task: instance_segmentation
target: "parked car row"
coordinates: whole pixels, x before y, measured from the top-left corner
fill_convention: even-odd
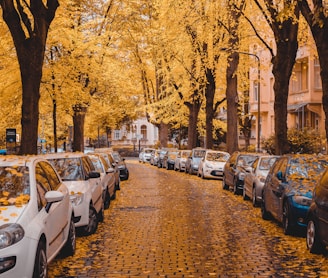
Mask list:
[[[284,233],[291,235],[306,232],[306,241],[308,249],[313,253],[319,253],[323,252],[328,244],[328,173],[327,164],[325,160],[315,155],[297,154],[288,154],[281,156],[274,156],[263,154],[235,152],[226,163],[222,183],[223,189],[231,189],[236,194],[242,194],[244,200],[251,199],[254,206],[260,205],[261,209],[261,215],[264,220],[273,219],[281,223]]]
[[[104,221],[104,209],[108,208],[111,200],[116,199],[116,190],[120,190],[120,172],[123,167],[119,168],[118,162],[106,163],[105,154],[112,155],[110,151],[97,151],[90,153],[60,153],[35,156],[6,156],[0,158],[0,271],[1,277],[47,277],[47,265],[60,253],[64,256],[74,255],[76,248],[76,231],[82,235],[89,235],[96,232],[99,222]]]
[[[167,170],[173,169],[191,174],[196,174],[202,178],[222,179],[222,189],[230,190],[237,195],[242,195],[244,200],[251,200],[254,207],[260,207],[263,220],[273,219],[282,225],[285,234],[296,234],[303,233],[306,237],[306,245],[311,253],[323,253],[328,245],[328,176],[327,157],[302,154],[288,154],[280,156],[270,155],[263,153],[235,152],[230,156],[228,153],[200,148],[196,148],[192,150],[155,150],[151,153],[150,164],[160,167],[164,165]],[[164,163],[160,165],[155,157],[162,153]]]
[[[179,150],[175,148],[164,148],[160,150],[152,149],[150,156],[149,163],[160,168],[165,168],[168,170],[173,170],[183,172],[190,174],[195,174],[200,177],[204,179],[209,178],[217,179],[222,178],[223,172],[223,168],[226,162],[230,156],[227,152],[208,149],[202,148],[195,148],[191,150]]]

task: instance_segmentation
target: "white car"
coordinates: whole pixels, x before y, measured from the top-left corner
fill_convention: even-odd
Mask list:
[[[21,278],[42,277],[47,277],[47,266],[50,261],[54,259],[59,252],[66,256],[73,255],[76,247],[75,230],[73,219],[72,207],[69,196],[69,192],[54,169],[49,162],[37,156],[10,156],[0,158],[0,272],[0,276],[10,278],[17,277]]]
[[[139,157],[139,162],[146,163],[150,163],[151,154],[156,151],[155,150],[154,148],[145,148],[140,152]]]
[[[48,154],[44,156],[55,166],[57,171],[68,188],[69,189],[71,201],[73,205],[74,216],[76,220],[75,225],[83,234],[88,235],[95,233],[97,229],[99,221],[102,222],[104,218],[104,212],[103,191],[100,178],[100,173],[96,171],[90,158],[85,154],[76,152],[78,153],[64,153]]]
[[[198,171],[197,175],[204,179],[205,178],[209,178],[218,179],[223,177],[223,171],[226,161],[229,159],[230,155],[229,153],[223,151],[207,150],[204,156],[201,160],[199,164]]]
[[[116,193],[115,184],[116,182],[115,177],[114,168],[109,167],[109,166],[104,158],[101,154],[90,153],[86,154],[89,156],[94,166],[96,171],[100,172],[101,186],[102,184],[103,193],[104,209],[108,209],[110,205],[110,201],[115,199],[116,197]]]
[[[187,159],[189,156],[191,152],[191,150],[180,150],[178,153],[177,157],[176,157],[174,166],[174,170],[177,170],[181,172],[181,171],[185,171],[186,163]]]

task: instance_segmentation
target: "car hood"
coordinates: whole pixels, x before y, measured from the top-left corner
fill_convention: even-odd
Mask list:
[[[19,207],[18,207],[14,205],[10,206],[0,206],[1,215],[0,218],[0,226],[4,224],[12,223],[16,223],[25,210],[27,206],[27,204]]]
[[[84,193],[90,190],[90,186],[88,182],[89,181],[63,181],[63,182],[67,187],[69,191],[70,195],[74,193],[81,192],[79,193]]]
[[[223,167],[225,167],[223,166],[227,163],[226,162],[220,161],[210,161],[206,160],[206,163],[216,166],[221,167],[219,166]]]

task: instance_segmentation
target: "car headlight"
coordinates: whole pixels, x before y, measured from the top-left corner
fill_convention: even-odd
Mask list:
[[[82,193],[74,193],[70,195],[70,200],[73,206],[77,206],[82,203],[84,198],[84,194]]]
[[[301,205],[306,206],[310,206],[312,201],[312,199],[304,196],[298,195],[296,195],[292,197],[293,201],[298,204]]]
[[[244,180],[245,176],[245,173],[241,172],[239,174],[239,180]]]
[[[2,249],[12,245],[20,241],[24,236],[24,229],[18,224],[5,224],[0,227],[0,249]]]
[[[264,184],[266,179],[266,177],[262,176],[259,177],[260,182]]]
[[[213,169],[213,166],[211,164],[207,163],[204,165],[208,168]]]

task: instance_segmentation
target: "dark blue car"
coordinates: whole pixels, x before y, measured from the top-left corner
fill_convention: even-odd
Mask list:
[[[285,234],[293,234],[296,230],[305,229],[307,225],[306,216],[312,201],[312,194],[314,186],[320,178],[326,167],[314,156],[310,155],[302,155],[296,154],[294,155],[285,155],[278,158],[271,168],[264,185],[263,192],[261,210],[263,219],[269,219],[272,217],[282,223]]]

